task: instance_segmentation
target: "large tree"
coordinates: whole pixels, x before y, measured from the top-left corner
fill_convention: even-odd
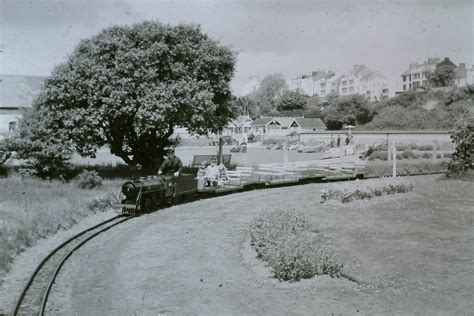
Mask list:
[[[309,97],[305,94],[299,91],[291,91],[289,90],[284,92],[282,96],[277,100],[277,110],[281,112],[283,111],[287,111],[304,110],[307,106],[308,101]]]
[[[283,75],[279,73],[267,75],[263,78],[259,87],[251,96],[256,102],[259,108],[259,114],[264,114],[276,110],[277,104],[278,99],[282,96],[284,92],[288,90],[288,86]]]
[[[323,121],[327,125],[328,129],[333,130],[341,129],[346,124],[355,125],[364,124],[370,121],[373,116],[373,111],[369,105],[367,100],[363,96],[356,94],[337,98],[332,98],[328,106],[324,111]]]
[[[146,170],[154,170],[161,161],[166,147],[172,143],[170,139],[175,126],[186,127],[190,132],[204,134],[221,130],[232,116],[230,82],[234,73],[235,55],[229,48],[221,46],[201,31],[199,26],[191,25],[170,26],[155,22],[144,22],[130,26],[116,26],[105,29],[95,36],[81,41],[66,62],[57,66],[46,82],[45,87],[34,105],[34,113],[26,118],[23,127],[34,126],[42,131],[38,134],[22,131],[22,137],[29,137],[30,144],[36,141],[52,142],[50,136],[54,134],[54,143],[71,148],[85,156],[93,156],[102,145],[109,145],[112,153],[131,165],[142,164]],[[40,128],[36,122],[43,121]]]

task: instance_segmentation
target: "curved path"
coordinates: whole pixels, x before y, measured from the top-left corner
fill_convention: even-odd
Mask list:
[[[386,268],[394,258],[384,258],[370,249],[369,235],[364,232],[368,226],[376,230],[374,242],[381,240],[389,246],[395,241],[390,226],[380,218],[379,211],[385,201],[373,201],[376,205],[375,211],[369,211],[362,216],[361,208],[326,204],[320,205],[320,191],[328,184],[310,184],[308,185],[242,193],[176,206],[129,221],[111,232],[90,242],[80,253],[82,258],[70,262],[65,268],[50,299],[52,303],[48,308],[52,314],[109,315],[125,314],[148,315],[164,314],[221,315],[248,315],[263,314],[272,315],[352,313],[390,313],[450,311],[446,301],[423,289],[413,281],[387,274]],[[363,287],[343,279],[334,279],[324,276],[296,283],[281,283],[271,278],[246,245],[248,225],[255,216],[267,210],[300,208],[315,209],[311,216],[319,225],[321,233],[331,242],[335,234],[339,235],[337,248],[341,250],[346,272],[370,284]],[[369,271],[364,261],[380,260],[380,265]],[[405,198],[423,198],[411,192]],[[342,216],[347,224],[340,224]]]

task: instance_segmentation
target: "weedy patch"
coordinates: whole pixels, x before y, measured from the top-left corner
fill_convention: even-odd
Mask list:
[[[340,277],[343,265],[339,262],[330,246],[323,244],[318,238],[316,231],[312,225],[305,217],[293,212],[278,211],[266,214],[257,218],[251,223],[250,228],[251,246],[256,250],[258,257],[267,262],[275,276],[278,280],[294,282],[303,279],[311,278],[317,275],[327,274],[333,277]]]
[[[400,178],[383,177],[373,182],[355,181],[350,189],[334,189],[322,190],[321,193],[322,203],[328,200],[337,200],[343,203],[347,203],[356,200],[370,199],[384,195],[411,192],[414,188],[412,184],[405,182]]]

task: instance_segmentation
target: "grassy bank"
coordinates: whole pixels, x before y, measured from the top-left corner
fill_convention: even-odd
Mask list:
[[[101,189],[87,190],[78,188],[74,182],[66,183],[55,181],[43,181],[35,179],[24,179],[17,177],[9,178],[0,178],[0,280],[7,271],[15,256],[27,247],[33,245],[37,240],[52,235],[62,229],[67,229],[89,215],[106,210],[119,190],[120,181],[106,181]]]

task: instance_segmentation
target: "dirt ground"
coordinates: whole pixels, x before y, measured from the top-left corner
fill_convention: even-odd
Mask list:
[[[58,281],[49,308],[50,313],[86,315],[117,314],[152,315],[160,314],[183,315],[251,315],[366,314],[470,314],[474,309],[473,298],[474,288],[473,275],[474,247],[472,182],[437,180],[437,176],[408,177],[415,186],[415,192],[343,204],[336,202],[320,204],[320,190],[327,188],[329,184],[313,184],[235,194],[173,207],[132,220],[87,245],[76,258],[67,264]],[[361,286],[345,279],[335,279],[325,276],[294,283],[279,282],[272,278],[269,270],[258,260],[248,243],[248,224],[258,214],[279,209],[294,210],[304,213],[319,225],[319,230],[337,250],[344,264],[344,272],[361,281]],[[337,183],[331,185],[345,187],[351,183]]]

